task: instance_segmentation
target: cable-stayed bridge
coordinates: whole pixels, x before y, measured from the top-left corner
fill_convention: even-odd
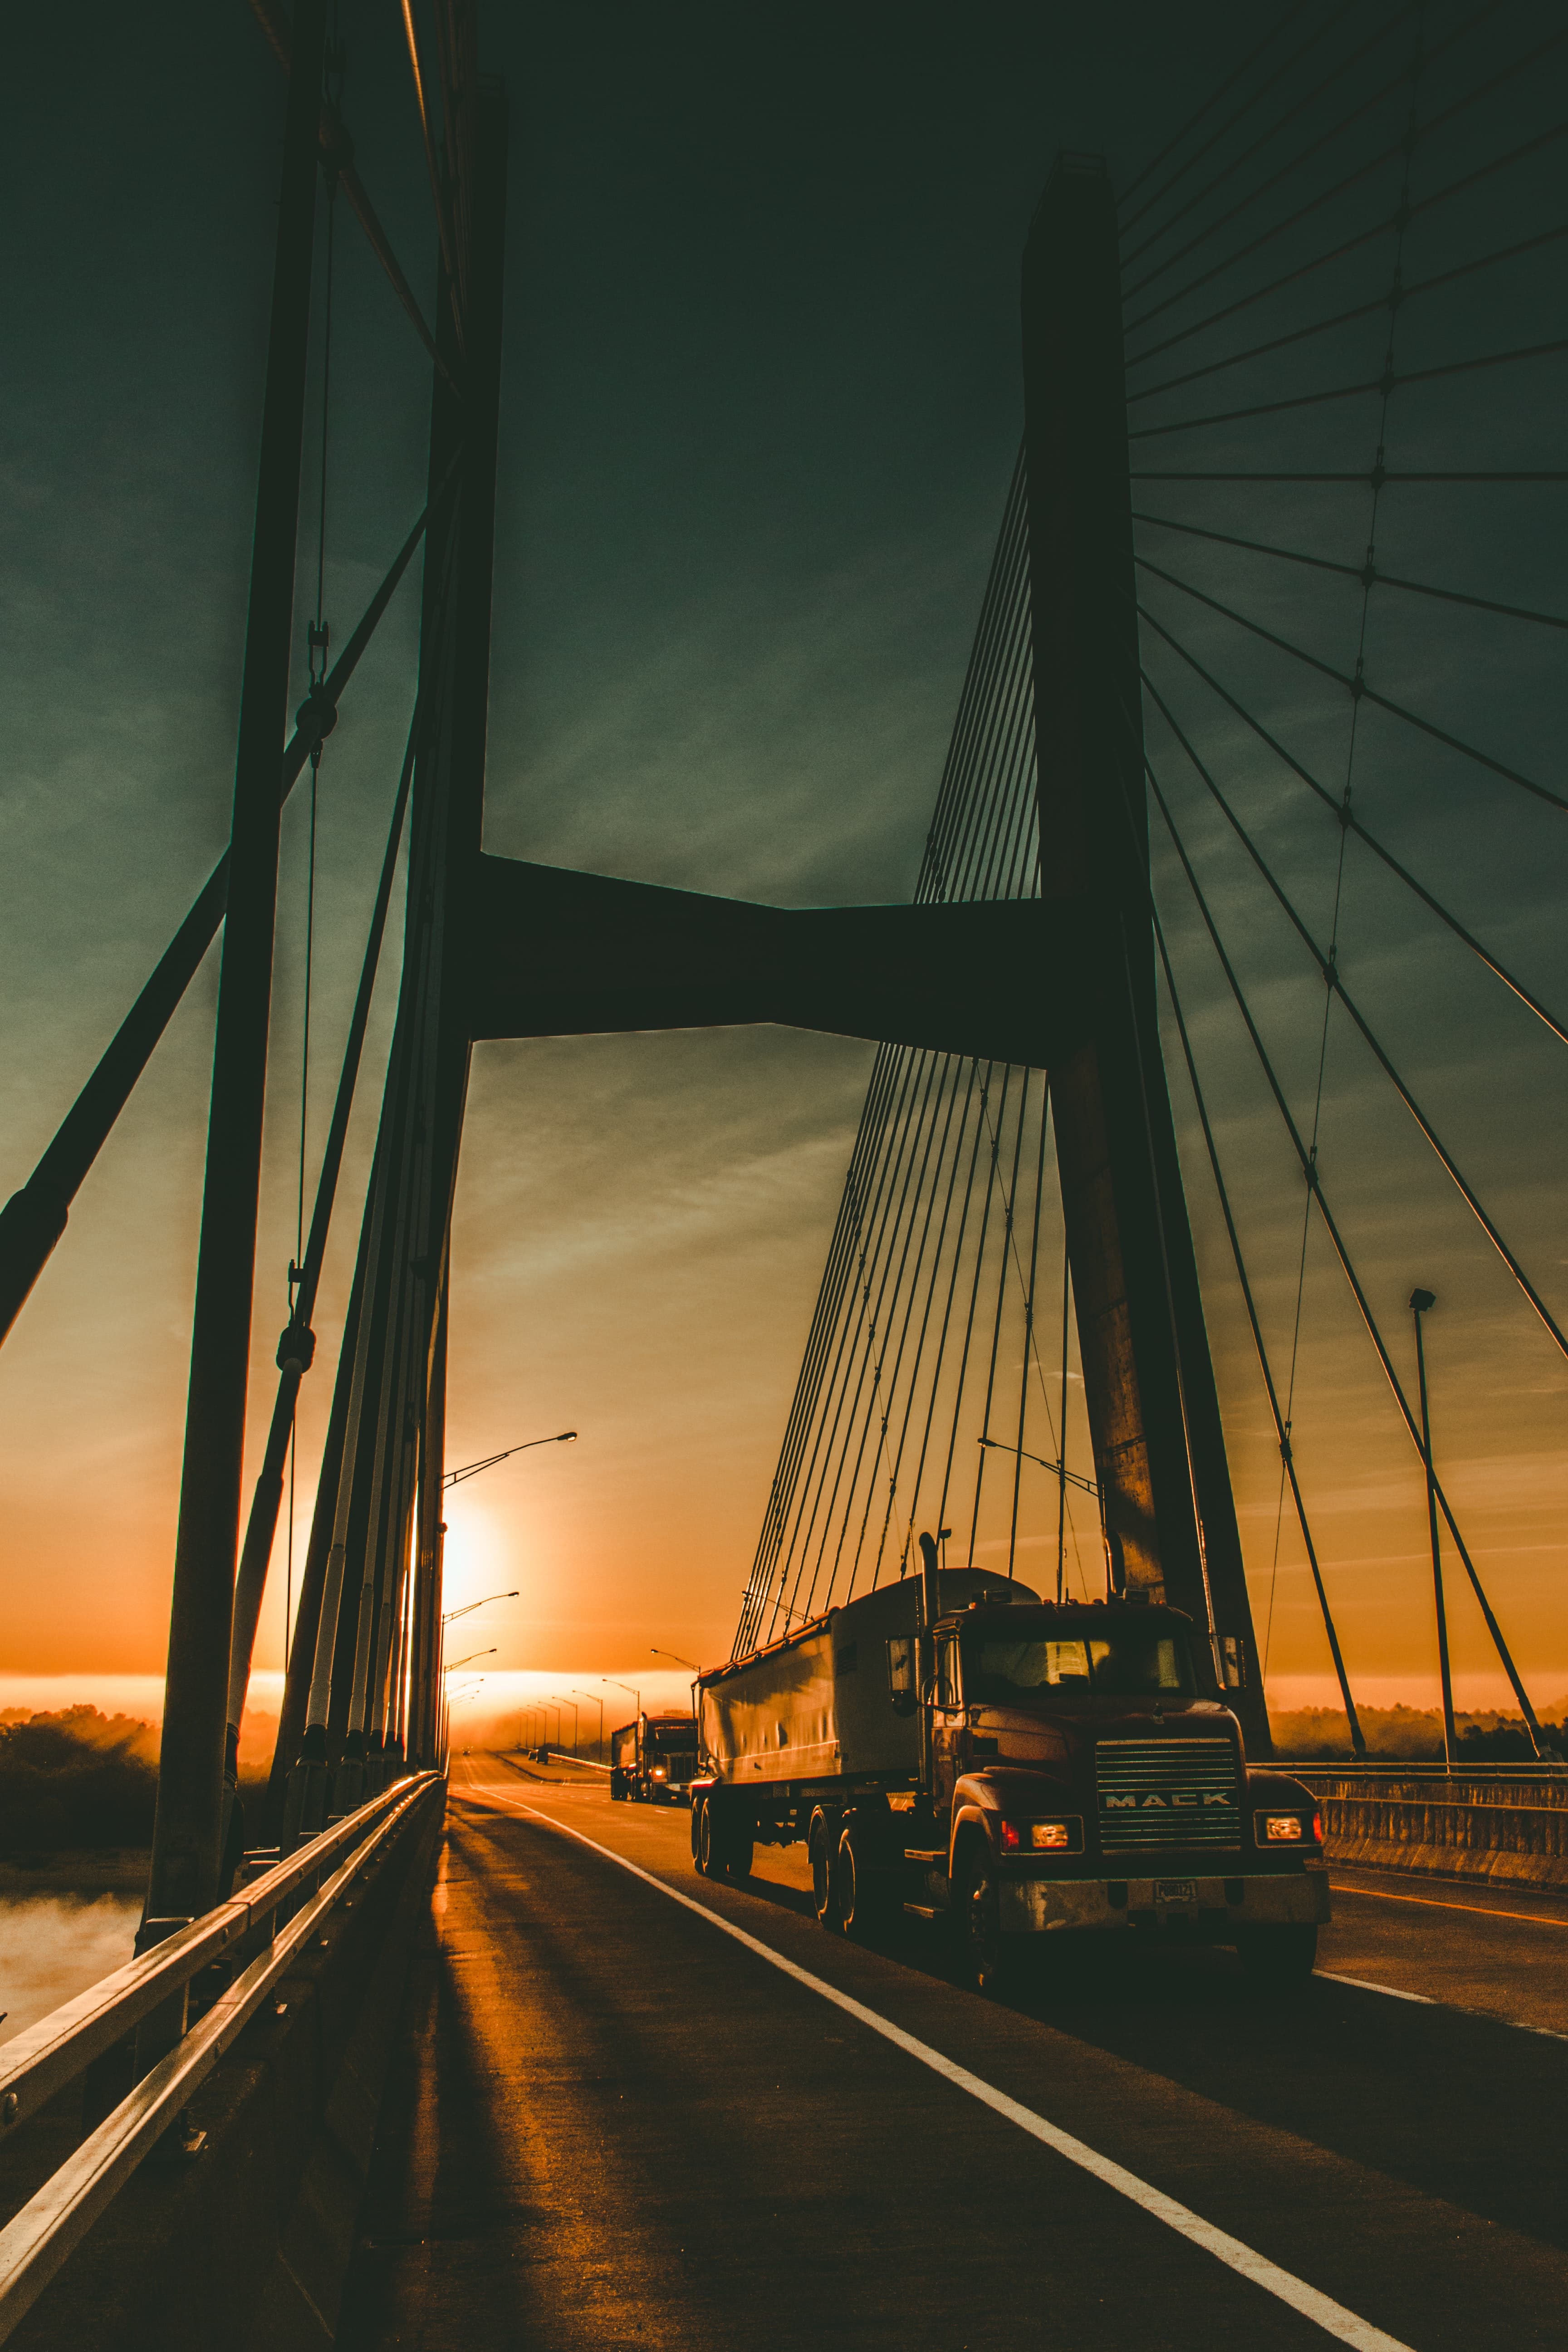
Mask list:
[[[434,1989],[422,1919],[448,1780],[441,1597],[450,1244],[472,1046],[485,1040],[776,1022],[877,1046],[734,1643],[737,1657],[910,1571],[925,1536],[973,1564],[1089,1601],[1108,1589],[1188,1613],[1251,1749],[1266,1757],[1268,1624],[1254,1599],[1300,1559],[1361,1754],[1355,1698],[1365,1581],[1341,1574],[1322,1507],[1336,1493],[1317,1322],[1339,1316],[1431,1537],[1421,1612],[1408,1612],[1405,1656],[1440,1693],[1457,1762],[1447,1630],[1458,1609],[1477,1611],[1540,1768],[1558,1759],[1520,1654],[1524,1623],[1434,1436],[1417,1268],[1393,1319],[1369,1261],[1403,1200],[1435,1184],[1485,1310],[1545,1394],[1560,1395],[1565,1303],[1557,1293],[1549,1204],[1560,1097],[1563,33],[1542,12],[1499,6],[1295,7],[1124,187],[1086,154],[1053,165],[1023,255],[1023,435],[910,905],[783,909],[509,860],[483,846],[498,434],[502,365],[509,118],[465,0],[405,12],[437,251],[428,306],[393,250],[357,163],[325,0],[255,1],[288,76],[231,845],[0,1222],[6,1342],[203,955],[222,930],[207,1148],[152,1877],[137,1960],[20,2042],[6,2074],[0,2326],[22,2341],[708,2341],[762,2296],[778,2343],[816,2340],[836,2309],[904,2343],[954,2336],[966,2263],[910,2240],[907,2216],[932,2190],[913,2152],[838,2233],[836,2132],[857,2178],[883,2136],[849,2121],[863,2089],[902,2120],[911,2151],[1000,2135],[940,2191],[989,2282],[976,2312],[1028,2328],[1038,2305],[1000,2284],[1003,2242],[1053,2195],[1068,2340],[1120,2342],[1150,2314],[1107,2292],[1167,2231],[1175,2342],[1223,2303],[1222,2328],[1426,2346],[1500,2314],[1529,2342],[1566,2250],[1530,2201],[1467,2190],[1457,2142],[1389,2148],[1350,2103],[1330,2126],[1307,2098],[1312,2050],[1294,2045],[1288,2092],[1266,2116],[1214,2046],[1197,2006],[1132,2033],[1086,2015],[1063,2052],[1022,2022],[1005,2048],[897,1945],[796,1956],[788,1869],[666,1906],[680,1856],[651,1818],[628,1830],[578,1778],[462,1763],[451,1783],[443,1914],[486,1979],[472,2007]],[[331,751],[340,705],[390,600],[420,598],[405,752],[390,793],[362,977],[312,1202],[304,1201],[263,1458],[244,1449],[282,809]],[[295,577],[320,485],[305,480],[307,404],[318,394],[323,205],[367,239],[432,368],[427,493],[340,649],[319,597],[301,625]],[[1487,1990],[1567,1927],[1543,1897],[1388,1897],[1460,1912],[1478,1944],[1397,2063],[1453,2069],[1487,2146],[1501,2130],[1485,2074],[1536,2064]],[[313,1521],[290,1631],[287,1688],[264,1818],[237,1796],[237,1749],[298,1402],[307,1379],[331,1382]],[[635,2116],[614,2117],[592,2090],[631,2029],[606,2025],[617,1967],[584,1956],[559,1907],[599,1909],[658,1984]],[[352,1202],[341,1182],[378,967],[401,929],[396,1013],[367,1194]],[[1359,1966],[1311,1990],[1340,2004],[1345,2083],[1371,2064],[1404,1958],[1366,1923]],[[753,2151],[797,2066],[808,2180],[776,2241],[759,2217],[790,2194]],[[681,2122],[669,2147],[721,2221],[669,2198],[647,2105],[695,2072],[722,2123]],[[600,2190],[553,2169],[516,2118],[500,2119],[499,2069],[598,2166]],[[358,1222],[347,1318],[333,1352],[312,1328],[331,1223]],[[1232,1457],[1275,1486],[1271,1562],[1244,1554]],[[1386,2222],[1398,2182],[1406,2254],[1346,2252],[1335,2218],[1359,2207]],[[451,2274],[388,2249],[467,2239],[461,2216],[502,2211]],[[1162,2029],[1183,2045],[1185,2107],[1115,2068],[1160,2069]],[[1311,2142],[1333,2176],[1323,2211],[1288,2142]],[[610,2231],[619,2281],[582,2283],[594,2233]],[[1273,2184],[1203,2204],[1205,2166]],[[1191,2150],[1173,2175],[1141,2152],[1173,2125]],[[1234,2028],[1261,2066],[1275,2037],[1268,2013]],[[543,2260],[577,2285],[517,2286],[515,2266]],[[1470,2243],[1484,2226],[1510,2233],[1512,2263]],[[1017,2182],[983,2223],[975,2183]],[[302,633],[310,691],[289,716]]]

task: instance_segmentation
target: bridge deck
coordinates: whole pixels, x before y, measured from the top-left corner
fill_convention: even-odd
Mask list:
[[[1012,2342],[1110,2348],[1386,2342],[1437,2352],[1556,2345],[1568,2293],[1568,2221],[1561,2118],[1568,2085],[1568,1903],[1356,1875],[1341,1889],[1319,1982],[1288,2001],[1253,1996],[1218,1952],[1153,1963],[1130,1951],[1058,1990],[1002,2006],[953,1988],[931,1932],[912,1921],[875,1949],[832,1940],[816,1927],[795,1855],[763,1854],[750,1886],[704,1884],[689,1869],[684,1813],[610,1805],[603,1789],[480,1758],[455,1759],[448,1844],[403,2071],[384,2122],[371,2226],[349,2284],[345,2345],[461,2352],[537,2345],[556,2352],[843,2344],[939,2352]],[[1151,2209],[1160,2192],[1276,2267],[1270,2288]],[[1032,2133],[1033,2116],[1126,2169],[1119,2186]],[[834,2001],[837,1991],[922,2045],[912,2052]],[[721,1930],[725,1921],[816,1981],[807,1984]],[[964,2074],[1019,2107],[988,2106]]]

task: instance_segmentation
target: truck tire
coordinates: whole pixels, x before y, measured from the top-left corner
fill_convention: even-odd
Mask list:
[[[887,1925],[892,1912],[891,1890],[886,1872],[876,1867],[872,1838],[861,1824],[852,1822],[842,1831],[836,1859],[837,1926],[846,1936],[861,1937],[877,1932]]]
[[[1311,1978],[1316,1963],[1318,1930],[1315,1925],[1289,1924],[1252,1928],[1238,1937],[1237,1949],[1247,1979],[1261,1990],[1284,1992],[1302,1988]]]
[[[980,1838],[971,1839],[959,1862],[952,1916],[960,1980],[974,1990],[994,1996],[1012,1989],[1019,1971],[1018,1939],[1005,1934],[1000,1927],[996,1873],[988,1844]]]
[[[721,1808],[712,1797],[704,1798],[693,1817],[692,1847],[699,1874],[712,1878],[725,1875],[742,1880],[751,1874],[754,1842],[747,1828],[730,1816],[728,1808]]]
[[[838,1824],[819,1808],[812,1816],[808,1832],[808,1852],[812,1871],[814,1903],[819,1925],[830,1932],[844,1932],[839,1899],[839,1875],[837,1866]]]

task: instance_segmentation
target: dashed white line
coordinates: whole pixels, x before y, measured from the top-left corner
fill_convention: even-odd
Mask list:
[[[1451,2013],[1544,2038],[1568,2042],[1568,2034],[1523,2021],[1510,2020],[1491,2011],[1462,2007],[1403,1989],[1319,1969],[1313,1973],[1321,1979],[1409,2002],[1448,2009]]]
[[[1313,1973],[1323,1980],[1341,1984],[1414,2003],[1434,2006],[1441,2005],[1431,1997],[1380,1983],[1360,1979],[1319,1969]]]

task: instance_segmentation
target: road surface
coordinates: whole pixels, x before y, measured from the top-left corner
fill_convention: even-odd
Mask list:
[[[812,1916],[802,1853],[763,1850],[748,1884],[705,1883],[691,1871],[684,1812],[610,1803],[598,1779],[479,1756],[455,1759],[446,1852],[405,2046],[379,2139],[369,2228],[352,2271],[342,2343],[351,2351],[764,2352],[822,2346],[906,2352],[1324,2347],[1447,2352],[1561,2346],[1568,2320],[1568,1901],[1363,1872],[1343,1875],[1312,1985],[1288,1998],[1254,1992],[1228,1953],[1104,1953],[1068,1980],[998,2003],[952,1983],[936,1929],[912,1919],[871,1948],[825,1935]]]

